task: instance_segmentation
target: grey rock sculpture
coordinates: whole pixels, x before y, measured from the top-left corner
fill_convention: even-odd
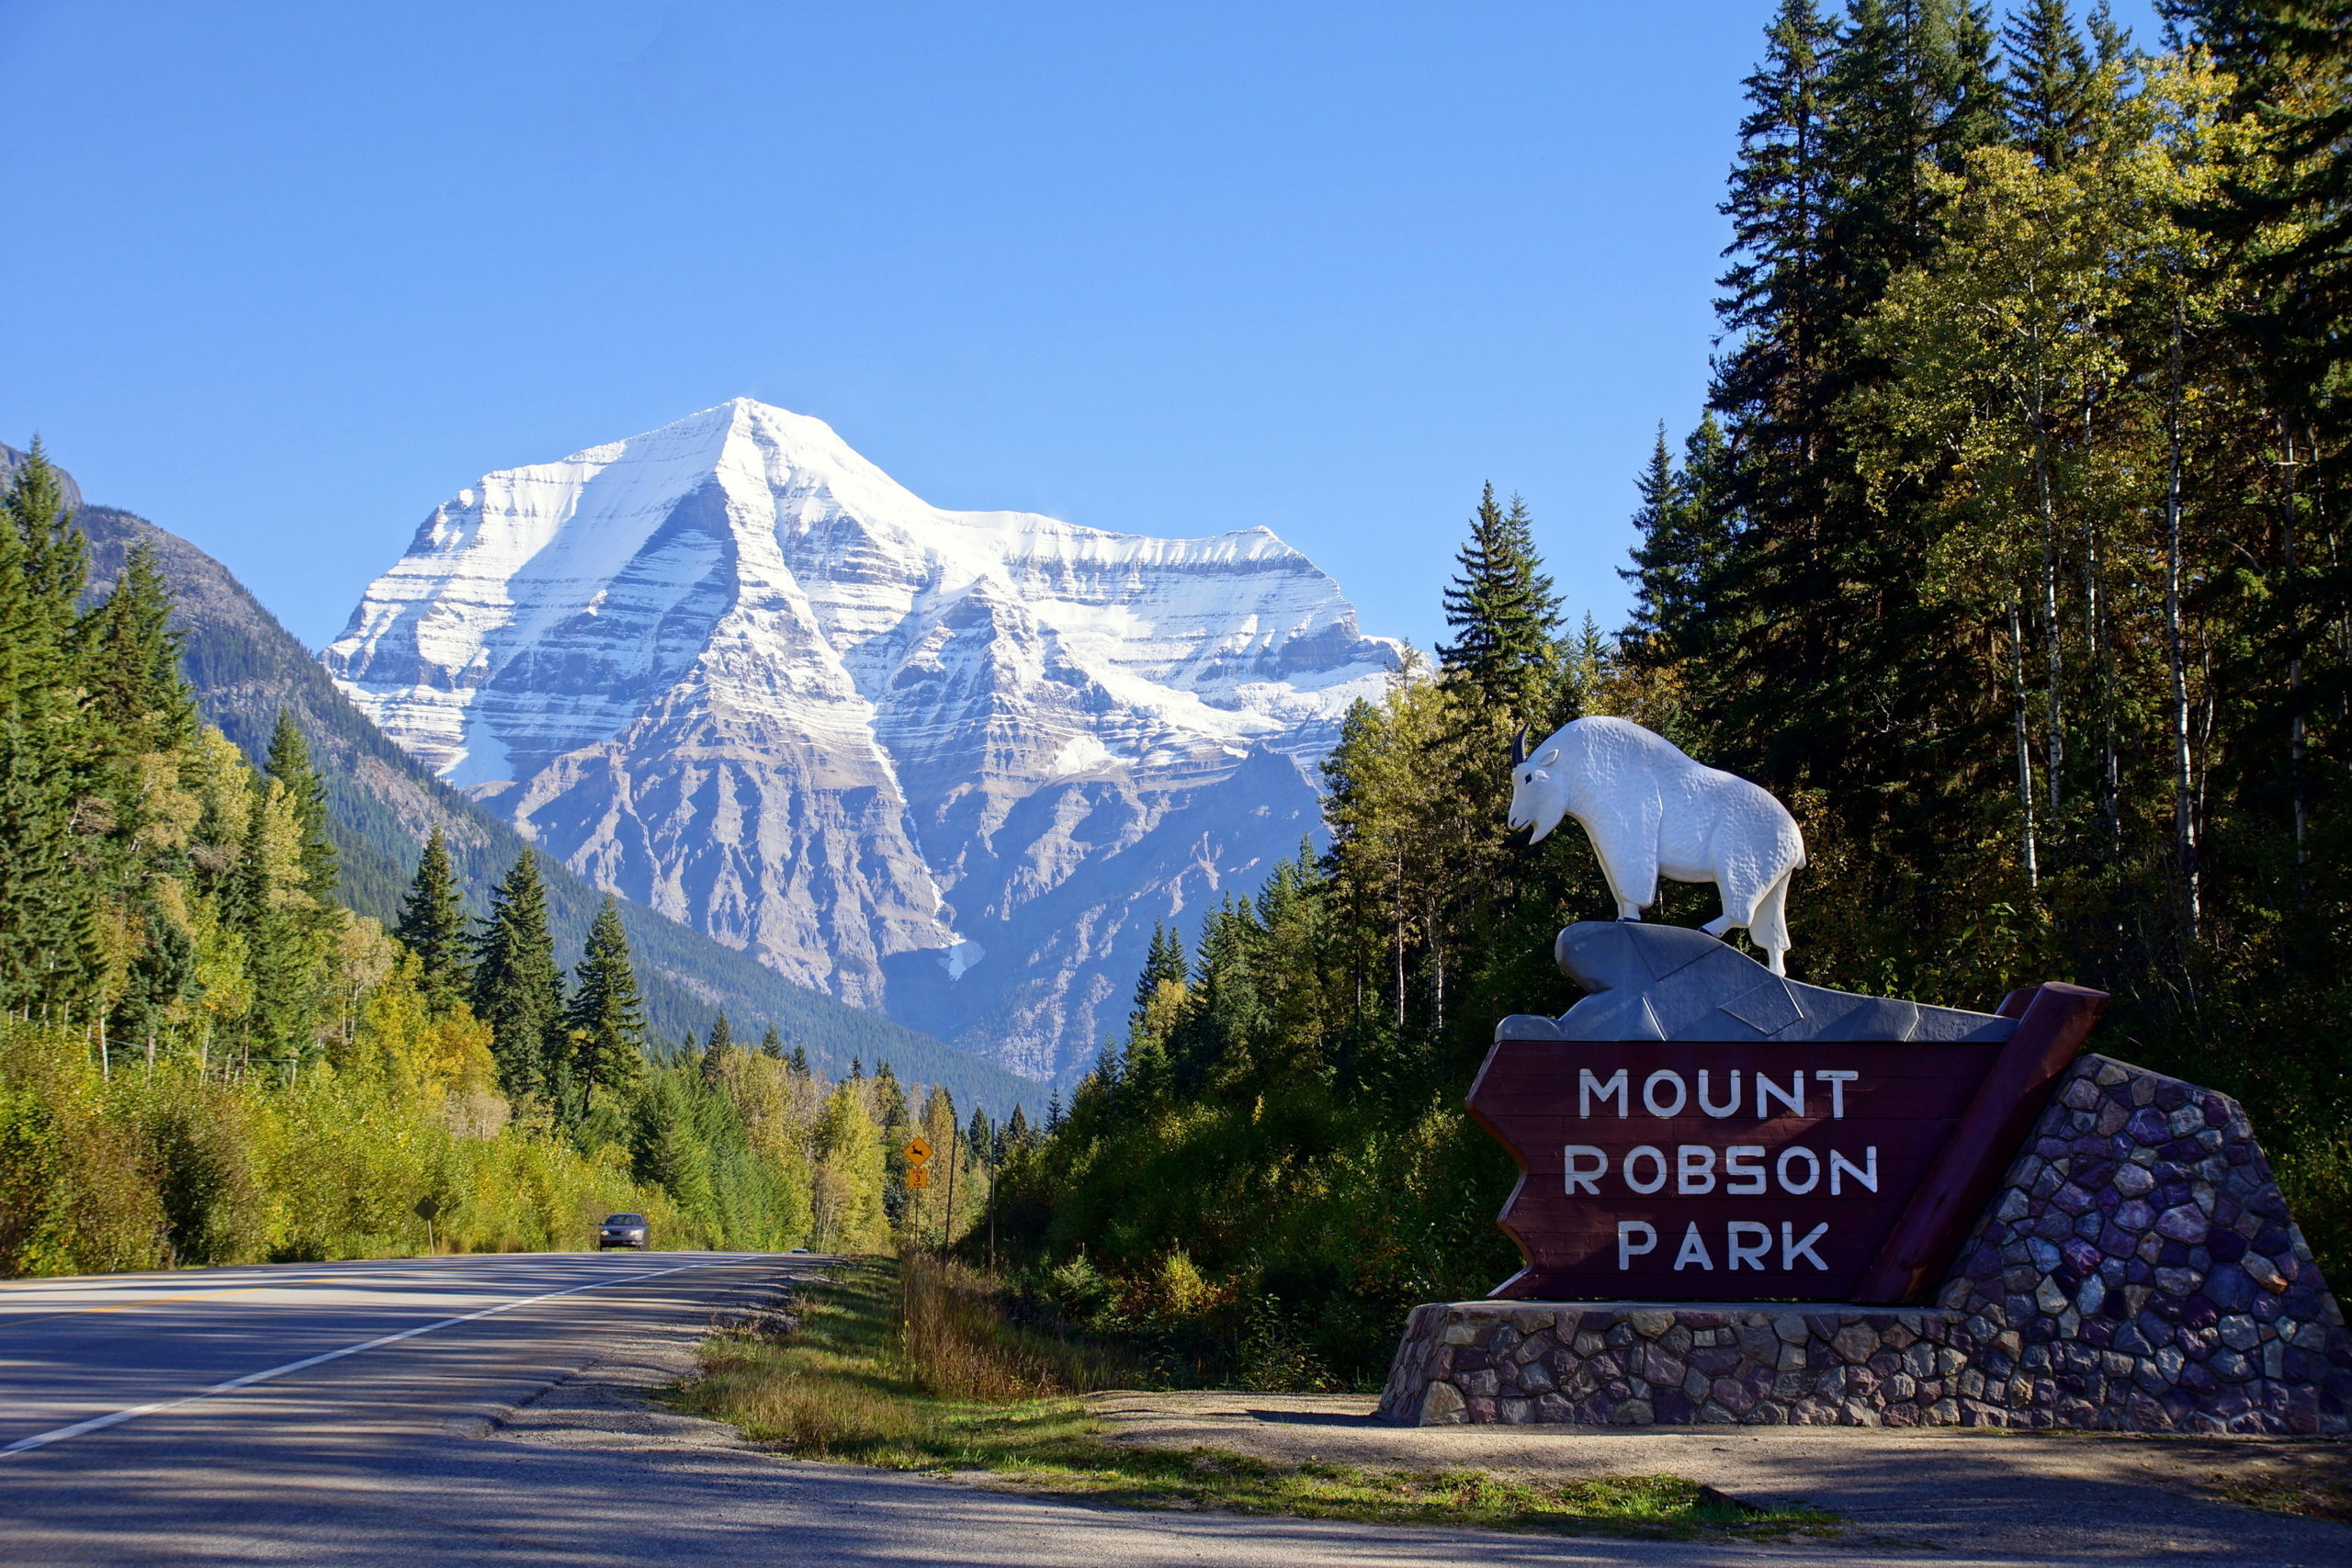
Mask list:
[[[1512,1015],[1497,1027],[1498,1039],[1774,1041],[1998,1042],[2014,1032],[2016,1021],[1989,1014],[1852,994],[1790,981],[1702,931],[1632,922],[1589,921],[1567,927],[1555,939],[1555,956],[1561,968],[1592,993],[1556,1020],[1540,1015]]]

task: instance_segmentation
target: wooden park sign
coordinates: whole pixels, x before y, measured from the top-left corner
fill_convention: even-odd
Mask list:
[[[1624,921],[1580,923],[1560,933],[1555,956],[1591,993],[1563,1016],[1507,1018],[1468,1098],[1470,1111],[1515,1157],[1522,1174],[1499,1218],[1527,1266],[1491,1293],[1506,1298],[1690,1301],[1774,1299],[1899,1304],[1933,1287],[2107,1000],[2102,993],[2058,984],[2015,992],[1992,1015],[1850,994],[1790,982],[1703,931]]]

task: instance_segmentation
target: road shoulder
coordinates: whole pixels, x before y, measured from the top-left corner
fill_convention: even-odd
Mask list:
[[[2272,1492],[2298,1486],[2342,1487],[2352,1473],[2352,1444],[2303,1439],[2189,1438],[1934,1428],[1757,1427],[1617,1428],[1515,1427],[1397,1428],[1373,1420],[1371,1397],[1212,1393],[1114,1393],[1095,1396],[1106,1440],[1152,1447],[1225,1449],[1282,1464],[1312,1460],[1405,1469],[1486,1468],[1537,1479],[1672,1472],[1759,1506],[1822,1507],[1849,1521],[1857,1541],[2023,1562],[2229,1562],[2352,1565],[2352,1526],[2261,1511],[2227,1501],[2230,1487]]]

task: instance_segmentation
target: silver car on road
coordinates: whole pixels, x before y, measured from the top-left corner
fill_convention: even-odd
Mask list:
[[[599,1226],[598,1251],[616,1247],[644,1249],[649,1246],[649,1230],[645,1216],[636,1213],[616,1213],[607,1216]]]

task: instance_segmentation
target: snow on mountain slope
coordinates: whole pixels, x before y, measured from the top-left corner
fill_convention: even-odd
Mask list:
[[[548,463],[490,474],[437,509],[322,657],[342,688],[397,740],[589,878],[704,929],[786,974],[1045,1078],[1088,1061],[1119,1020],[1152,926],[1256,881],[1318,820],[1310,773],[1353,700],[1378,693],[1399,646],[1358,634],[1352,609],[1329,577],[1262,527],[1181,541],[1116,534],[1030,513],[954,512],[929,506],[854,451],[824,423],[741,398],[657,430]]]

